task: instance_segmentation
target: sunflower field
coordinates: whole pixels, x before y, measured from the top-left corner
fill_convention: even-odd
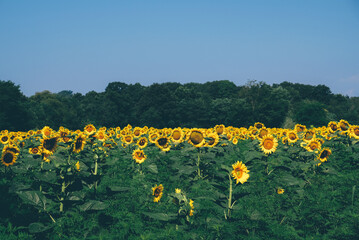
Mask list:
[[[217,125],[212,128],[163,128],[126,126],[113,128],[100,127],[89,124],[82,130],[72,130],[62,127],[56,130],[46,126],[41,129],[24,132],[13,132],[2,130],[0,136],[1,163],[0,172],[0,239],[205,239],[359,239],[359,205],[358,201],[359,171],[359,126],[340,120],[321,127],[307,127],[298,123],[293,129],[268,128],[260,121],[247,128]]]

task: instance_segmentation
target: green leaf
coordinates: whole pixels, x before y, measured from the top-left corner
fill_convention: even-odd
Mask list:
[[[45,231],[51,228],[51,226],[46,226],[43,224],[39,222],[34,222],[36,223],[31,223],[28,227],[30,233],[34,234],[35,233],[40,233]]]
[[[128,191],[132,188],[127,187],[117,186],[109,186],[108,189],[113,192],[123,192]]]
[[[38,180],[50,183],[55,183],[57,181],[57,177],[56,172],[52,172],[46,171],[48,172],[35,172],[34,174],[35,176]]]
[[[185,166],[182,166],[178,167],[179,172],[177,173],[181,175],[183,174],[187,174],[187,175],[191,174],[197,170],[197,166],[183,165]]]
[[[156,165],[156,164],[153,163],[147,166],[149,171],[155,174],[159,173],[158,172],[158,169]]]
[[[77,191],[70,193],[68,197],[68,200],[73,201],[80,201],[84,199],[85,197],[85,193],[80,191]]]
[[[26,192],[19,191],[21,192],[17,192],[17,193],[22,200],[27,203],[43,209],[47,208],[46,207],[47,199],[41,192],[37,191],[24,191]]]
[[[160,213],[156,213],[145,212],[141,213],[151,218],[158,220],[164,221],[168,221],[176,219],[177,215],[178,214],[172,214]]]
[[[78,206],[81,211],[100,210],[103,210],[107,208],[109,206],[105,203],[100,201],[93,200],[91,200],[87,202],[82,205]]]

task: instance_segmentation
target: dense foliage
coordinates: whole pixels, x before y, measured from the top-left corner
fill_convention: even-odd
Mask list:
[[[2,130],[0,136],[1,163],[0,170],[0,239],[49,239],[54,240],[81,239],[355,239],[359,234],[359,209],[357,187],[359,183],[359,125],[354,125],[344,120],[337,122],[332,121],[324,126],[312,128],[297,123],[293,128],[267,128],[263,123],[257,122],[248,128],[217,125],[212,128],[173,128],[133,127],[129,125],[113,128],[99,127],[89,124],[81,130],[72,131],[62,126],[56,131],[47,126],[27,132]]]
[[[0,102],[2,106],[0,112],[0,129],[15,130],[28,130],[42,127],[47,125],[57,130],[61,125],[70,129],[81,129],[90,123],[100,126],[114,127],[118,126],[125,127],[128,123],[139,126],[151,126],[159,128],[180,126],[185,127],[211,127],[217,124],[224,124],[228,126],[243,126],[247,127],[259,120],[269,127],[283,127],[290,128],[299,123],[309,126],[321,126],[330,121],[337,121],[345,119],[353,123],[359,123],[359,97],[349,97],[338,94],[333,94],[328,87],[321,85],[315,86],[285,82],[278,84],[269,85],[262,82],[251,81],[243,86],[238,86],[227,80],[203,83],[189,83],[185,84],[171,83],[153,84],[149,86],[143,86],[139,83],[133,84],[127,84],[120,82],[109,83],[104,92],[99,93],[92,91],[84,95],[67,91],[52,93],[48,91],[40,92],[26,98],[20,91],[20,87],[9,81],[0,81]]]

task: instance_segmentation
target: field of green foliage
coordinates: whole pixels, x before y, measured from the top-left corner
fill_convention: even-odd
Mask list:
[[[312,129],[298,123],[293,129],[267,128],[260,122],[248,128],[225,127],[221,124],[209,129],[195,128],[170,128],[158,129],[150,127],[98,128],[89,124],[82,130],[73,131],[62,127],[57,131],[47,127],[26,132],[1,131],[0,140],[1,159],[0,176],[0,239],[49,239],[53,240],[78,239],[349,239],[357,239],[359,235],[359,127],[343,120]]]

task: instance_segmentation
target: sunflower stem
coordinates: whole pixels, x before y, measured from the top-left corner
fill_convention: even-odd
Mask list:
[[[97,176],[98,170],[98,162],[96,157],[95,162],[95,164],[94,175]],[[97,178],[94,185],[94,193],[96,196],[97,187],[98,183]]]
[[[62,175],[61,178],[63,179],[62,184],[61,192],[60,205],[60,213],[64,212],[63,211],[64,204],[63,204],[65,192],[66,186],[65,179]]]
[[[43,160],[41,163],[40,169],[40,173],[42,173],[43,169]],[[39,191],[42,192],[42,185],[40,181]]]
[[[201,174],[200,165],[200,153],[198,150],[198,155],[197,164],[198,170],[197,170],[199,178],[202,178]]]
[[[228,175],[229,177],[229,190],[228,205],[228,218],[230,218],[230,212],[233,206],[232,203],[232,191],[233,193],[232,182],[233,182],[230,175]]]

